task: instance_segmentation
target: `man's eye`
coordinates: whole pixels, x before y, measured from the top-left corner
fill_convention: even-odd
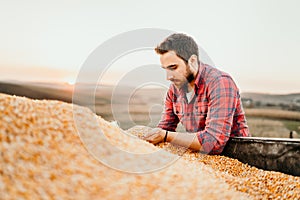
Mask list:
[[[170,70],[174,70],[178,68],[177,67],[176,65],[173,66],[172,67],[171,65]]]

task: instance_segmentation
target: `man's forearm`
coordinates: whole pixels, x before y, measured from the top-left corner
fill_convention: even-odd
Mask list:
[[[168,134],[167,138],[167,142],[169,142],[173,144],[175,144],[189,148],[195,150],[199,150],[201,149],[201,145],[197,137],[196,133],[187,133],[175,132],[169,131]]]

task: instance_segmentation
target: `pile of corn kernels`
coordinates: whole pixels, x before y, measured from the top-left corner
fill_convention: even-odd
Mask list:
[[[300,199],[300,177],[297,177],[278,172],[262,170],[240,162],[238,160],[222,156],[204,155],[179,146],[176,146],[169,143],[160,143],[158,146],[174,154],[180,155],[185,160],[202,163],[213,168],[216,176],[221,177],[234,189],[248,194],[255,199]],[[145,132],[149,131],[150,127],[136,126],[126,131],[141,138]]]
[[[254,196],[238,191],[229,185],[237,184],[233,181],[228,184],[222,173],[218,173],[210,166],[197,161],[178,159],[170,165],[162,166],[165,160],[171,160],[178,157],[153,145],[127,134],[122,130],[97,116],[87,108],[57,101],[33,100],[26,98],[0,94],[0,199],[125,199],[253,199]],[[151,154],[158,151],[162,152],[159,157],[148,157],[142,161],[133,159],[132,153],[127,154],[123,152],[146,153]],[[153,172],[143,170],[155,169]]]

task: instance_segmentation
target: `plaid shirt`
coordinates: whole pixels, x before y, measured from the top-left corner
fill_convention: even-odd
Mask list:
[[[202,150],[204,153],[215,154],[220,154],[223,150],[230,136],[249,136],[248,128],[240,97],[239,91],[233,80],[228,74],[208,65],[201,64],[195,82],[194,94],[193,95],[190,102],[188,103],[185,93],[182,88],[179,90],[172,84],[169,89],[166,96],[164,112],[158,126],[163,129],[171,131],[175,131],[179,122],[183,124],[187,132],[196,132],[199,141],[202,146]]]

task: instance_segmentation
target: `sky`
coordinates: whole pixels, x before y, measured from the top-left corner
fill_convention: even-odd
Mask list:
[[[165,29],[185,33],[193,37],[201,48],[205,51],[216,67],[232,75],[242,92],[256,92],[284,94],[300,92],[300,61],[299,57],[300,49],[300,0],[222,0],[168,1],[155,0],[149,1],[120,1],[59,0],[46,1],[30,0],[22,1],[12,0],[8,1],[0,0],[0,80],[49,81],[74,83],[84,63],[92,52],[99,46],[113,37],[128,31],[144,28],[152,28]],[[113,63],[103,78],[103,82],[111,83],[116,82],[130,70],[139,65],[154,63],[159,65],[159,57],[152,51],[131,53]]]

